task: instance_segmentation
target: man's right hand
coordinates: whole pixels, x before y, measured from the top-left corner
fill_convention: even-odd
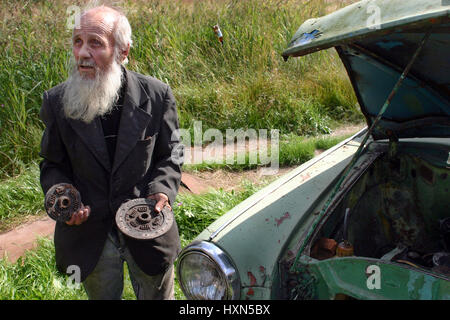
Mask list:
[[[82,209],[81,209],[77,212],[74,213],[69,221],[66,221],[66,224],[71,226],[75,225],[79,225],[86,221],[88,219],[91,210],[89,206],[87,206]]]

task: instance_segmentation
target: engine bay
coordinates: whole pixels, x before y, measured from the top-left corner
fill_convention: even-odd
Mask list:
[[[354,256],[374,258],[406,265],[446,277],[450,277],[450,179],[448,163],[430,160],[433,156],[431,152],[425,156],[399,150],[394,156],[386,153],[375,160],[346,194],[340,202],[330,214],[315,238],[309,254],[312,258],[323,260],[338,256]]]

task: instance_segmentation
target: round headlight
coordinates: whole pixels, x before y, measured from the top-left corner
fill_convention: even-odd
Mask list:
[[[207,242],[201,242],[192,244],[185,248],[181,253],[178,261],[177,272],[181,288],[188,299],[197,300],[218,300],[239,299],[240,289],[239,278],[235,269],[230,260],[224,252],[214,244]]]

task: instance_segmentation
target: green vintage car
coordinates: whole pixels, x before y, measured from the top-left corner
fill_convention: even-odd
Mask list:
[[[450,299],[450,19],[449,0],[373,0],[358,2],[321,18],[307,20],[297,31],[283,54],[285,59],[335,47],[347,71],[368,126],[350,138],[290,172],[241,203],[208,227],[182,251],[178,259],[177,274],[183,291],[188,299]]]

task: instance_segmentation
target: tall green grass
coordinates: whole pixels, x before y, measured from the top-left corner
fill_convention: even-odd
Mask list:
[[[284,142],[280,142],[280,152],[279,150],[280,158],[280,166],[292,166],[301,164],[311,159],[316,155],[316,151],[323,151],[330,148],[348,138],[350,135],[337,136],[331,137],[323,137],[307,138],[293,135],[289,135]]]
[[[6,259],[0,259],[0,300],[84,300],[88,298],[86,293],[81,285],[75,286],[68,278],[57,271],[55,261],[55,251],[52,239],[43,238],[39,238],[37,248],[26,252],[24,256],[19,258],[15,263],[11,263]],[[122,298],[126,300],[131,300],[135,299],[127,267],[125,264],[124,273],[124,289]],[[183,295],[177,284],[176,287],[176,298],[182,299]]]
[[[24,217],[28,217],[34,215],[43,215],[44,197],[39,181],[39,167],[35,163],[28,166],[26,171],[21,174],[14,177],[3,180],[0,184],[0,232],[6,231],[14,225],[23,221]]]
[[[317,151],[322,151],[330,148],[348,138],[351,135],[328,136],[308,137],[291,134],[287,134],[280,137],[278,155],[278,167],[286,167],[299,165],[311,159],[315,156]],[[234,156],[233,161],[225,161],[220,159],[216,162],[212,161],[197,163],[183,165],[183,170],[188,172],[217,170],[219,169],[231,171],[240,171],[256,169],[266,166],[273,166],[274,163],[262,164],[258,153],[256,163],[250,161],[250,155],[247,151],[245,155],[245,161],[242,163],[238,161],[238,157]],[[271,152],[270,147],[267,153],[267,158],[271,159]]]
[[[38,249],[33,251],[28,251],[24,257],[20,257],[15,264],[9,262],[5,259],[0,260],[0,300],[73,300],[86,299],[87,296],[82,288],[71,288],[66,285],[67,281],[65,277],[57,272],[55,265],[54,248],[52,241],[48,239],[42,238],[38,241]]]
[[[181,128],[191,128],[194,121],[203,120],[203,131],[213,127],[222,130],[229,128],[277,129],[282,133],[309,134],[326,133],[334,122],[359,119],[354,96],[343,67],[333,50],[315,53],[309,56],[283,61],[281,55],[294,32],[308,18],[324,15],[329,4],[326,0],[305,1],[209,0],[200,1],[136,0],[137,1],[115,1],[123,7],[133,28],[134,47],[131,51],[129,69],[153,76],[171,85],[177,100]],[[43,92],[67,78],[67,64],[70,53],[70,32],[66,30],[67,8],[71,5],[83,5],[84,1],[53,1],[3,0],[0,6],[0,178],[19,174],[25,170],[30,162],[38,159],[39,145],[43,126],[38,117]],[[211,27],[218,23],[224,35],[223,46],[219,43]]]

